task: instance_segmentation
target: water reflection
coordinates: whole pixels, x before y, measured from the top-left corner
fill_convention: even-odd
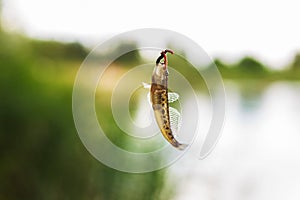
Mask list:
[[[249,87],[254,84],[244,85],[226,81],[227,105],[226,121],[222,136],[214,151],[209,157],[202,161],[197,160],[196,156],[189,154],[169,169],[173,177],[170,181],[176,181],[178,184],[176,199],[223,199],[221,200],[248,199],[262,200],[269,199],[286,199],[286,194],[291,199],[300,199],[300,192],[298,187],[300,184],[300,173],[299,169],[300,165],[300,136],[299,132],[300,128],[300,82],[278,82],[267,85],[263,84],[259,86]]]

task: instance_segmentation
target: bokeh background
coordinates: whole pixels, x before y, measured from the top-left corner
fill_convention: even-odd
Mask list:
[[[296,1],[227,1],[191,2],[177,3],[169,1],[153,1],[145,3],[134,1],[68,1],[1,0],[0,51],[0,199],[93,199],[98,200],[133,199],[209,199],[300,199],[300,193],[300,65],[300,29],[298,25],[300,17]],[[196,156],[186,156],[170,167],[162,170],[143,174],[132,174],[120,172],[106,167],[90,155],[78,137],[72,117],[72,89],[76,74],[83,60],[95,45],[113,35],[135,28],[152,27],[165,28],[180,32],[197,42],[205,49],[215,62],[223,77],[227,96],[227,112],[222,136],[213,152],[205,160],[198,160]],[[112,80],[131,67],[143,62],[143,56],[136,51],[121,58],[112,65],[110,75]],[[120,130],[114,126],[112,116],[106,112],[101,112],[100,116],[107,129],[111,130],[113,138]],[[107,90],[100,95],[98,107],[104,110],[110,106]],[[199,93],[203,94],[200,103],[201,107],[209,107],[210,101],[208,94],[199,87]],[[115,51],[128,45],[137,45],[133,42],[124,41]],[[209,116],[211,111],[204,109],[201,113],[201,117]],[[184,65],[170,56],[170,63]],[[121,136],[115,140],[121,145],[125,142]],[[193,74],[188,71],[184,74],[192,80]],[[167,44],[176,49],[176,44]],[[182,52],[188,56],[190,52]]]

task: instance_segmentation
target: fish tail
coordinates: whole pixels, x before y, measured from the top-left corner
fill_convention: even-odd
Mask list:
[[[185,148],[189,145],[180,143],[177,148],[180,150],[182,150],[187,149]]]
[[[175,139],[172,141],[172,145],[178,149],[178,150],[182,150],[187,149],[185,148],[189,145],[181,143],[180,143],[176,140]]]

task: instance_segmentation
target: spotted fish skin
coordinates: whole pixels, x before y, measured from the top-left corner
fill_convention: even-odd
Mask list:
[[[152,75],[152,81],[150,91],[150,97],[156,121],[162,134],[168,142],[178,149],[182,150],[186,148],[186,146],[188,145],[179,143],[175,138],[172,132],[170,124],[169,104],[168,99],[168,72],[166,64],[166,60],[165,59],[164,63],[157,62]]]

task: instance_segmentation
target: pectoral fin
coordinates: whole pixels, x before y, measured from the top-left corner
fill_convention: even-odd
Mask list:
[[[170,123],[172,131],[176,137],[176,135],[177,135],[181,127],[182,119],[180,114],[178,110],[172,107],[169,107]]]
[[[177,101],[179,98],[179,94],[178,94],[174,92],[168,92],[168,102],[171,103]]]

